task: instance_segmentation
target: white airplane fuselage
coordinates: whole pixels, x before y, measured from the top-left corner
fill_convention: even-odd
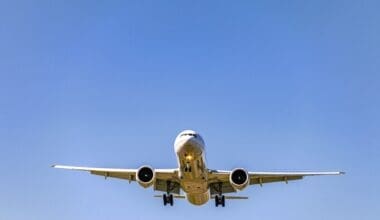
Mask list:
[[[185,130],[178,135],[175,141],[174,145],[175,153],[176,153],[179,171],[179,175],[181,187],[186,194],[186,197],[189,202],[195,205],[202,205],[206,203],[210,199],[210,195],[207,178],[207,170],[205,158],[205,144],[201,136],[197,133],[191,130]]]

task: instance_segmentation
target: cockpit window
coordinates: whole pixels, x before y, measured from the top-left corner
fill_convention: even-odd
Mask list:
[[[192,133],[185,133],[181,135],[181,137],[184,136],[188,136],[197,137],[197,135]]]

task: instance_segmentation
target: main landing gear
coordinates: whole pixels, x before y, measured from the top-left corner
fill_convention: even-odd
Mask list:
[[[223,193],[223,186],[221,182],[218,183],[213,185],[213,190],[217,192],[218,194],[214,196],[215,201],[215,205],[217,208],[220,204],[223,207],[225,207],[225,196],[221,193]]]
[[[217,208],[220,204],[222,207],[225,207],[225,196],[223,195],[215,195],[215,205]]]
[[[163,203],[165,207],[168,204],[170,204],[170,206],[173,206],[173,194],[170,193],[175,189],[176,186],[175,183],[171,182],[172,181],[167,181],[166,183],[166,187],[167,193],[165,194],[163,194]]]
[[[170,206],[173,206],[173,195],[171,194],[163,194],[163,202],[165,207],[167,204],[170,204]]]

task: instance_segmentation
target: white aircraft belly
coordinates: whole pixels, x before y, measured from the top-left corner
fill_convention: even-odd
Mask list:
[[[201,146],[184,145],[177,147],[177,155],[179,167],[179,174],[181,182],[180,184],[182,189],[186,194],[186,197],[189,202],[195,205],[201,205],[207,202],[210,198],[208,185],[207,178],[207,171],[205,163],[203,148],[205,147]],[[189,171],[185,172],[186,168],[191,168],[190,173]]]

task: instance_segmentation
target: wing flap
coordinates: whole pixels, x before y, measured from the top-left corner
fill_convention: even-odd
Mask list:
[[[229,181],[225,181],[223,182],[211,183],[210,186],[210,193],[211,195],[218,194],[222,192],[223,193],[229,193],[236,192],[236,189],[233,188]]]
[[[154,184],[154,190],[157,191],[167,192],[169,191],[175,194],[180,194],[180,186],[179,182],[175,181],[172,181],[175,179],[173,179],[168,182],[168,179],[163,179],[157,178]]]
[[[90,171],[91,174],[95,175],[104,176],[106,178],[110,177],[113,178],[125,179],[130,181],[134,181],[136,180],[135,176],[135,172],[131,173],[133,172],[124,173],[120,172],[114,172],[96,171]]]
[[[259,184],[261,185],[266,183],[281,182],[281,181],[285,182],[295,180],[299,180],[303,178],[302,176],[272,176],[258,177],[252,176],[254,177],[250,177],[250,185]]]

